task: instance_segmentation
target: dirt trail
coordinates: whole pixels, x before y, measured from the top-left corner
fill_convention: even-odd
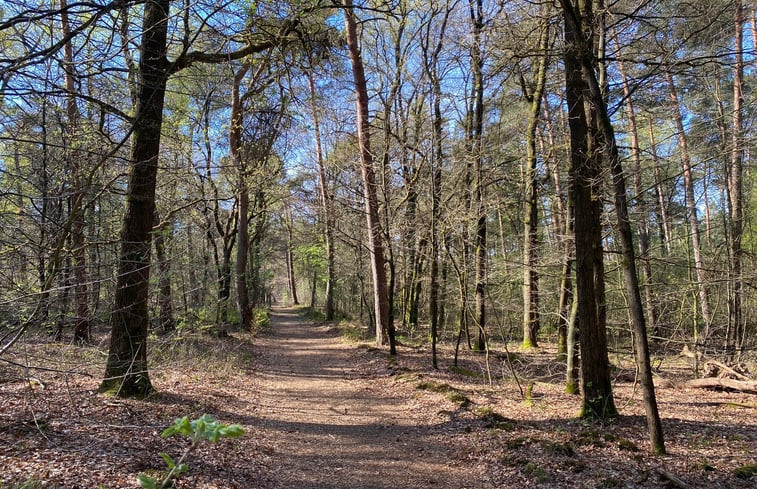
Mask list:
[[[258,378],[260,389],[257,413],[265,438],[275,441],[269,483],[278,488],[319,489],[441,488],[459,489],[479,487],[448,447],[440,446],[443,427],[432,420],[412,417],[412,397],[396,395],[386,390],[386,380],[366,374],[364,353],[352,346],[344,344],[333,329],[303,321],[291,310],[279,308],[273,310],[272,327],[256,341],[260,354]]]

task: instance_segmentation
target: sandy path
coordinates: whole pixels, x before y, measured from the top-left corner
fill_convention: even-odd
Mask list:
[[[443,428],[437,421],[412,418],[412,396],[392,394],[387,388],[387,379],[366,375],[364,353],[342,342],[332,329],[302,321],[289,309],[274,309],[272,328],[257,341],[260,357],[258,377],[260,388],[257,415],[266,439],[275,443],[269,482],[278,488],[319,489],[439,488],[460,489],[477,487],[471,474],[465,472],[450,450],[439,443]]]

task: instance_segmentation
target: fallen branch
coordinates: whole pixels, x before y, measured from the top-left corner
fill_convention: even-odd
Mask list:
[[[731,389],[743,392],[757,394],[757,381],[746,381],[723,378],[702,378],[688,381],[685,384],[686,387],[695,388],[708,388]]]
[[[693,486],[691,486],[681,479],[667,471],[659,468],[655,470],[660,477],[664,480],[669,481],[672,485],[681,489],[689,489]]]
[[[747,381],[751,381],[751,379],[745,375],[722,363],[714,360],[708,360],[705,362],[705,366],[710,365],[717,367],[720,371],[719,377],[722,377],[726,375],[730,376],[738,380]]]

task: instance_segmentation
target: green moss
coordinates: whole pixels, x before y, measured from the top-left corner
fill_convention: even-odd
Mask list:
[[[492,429],[506,431],[513,431],[519,427],[517,423],[507,418],[496,412],[489,406],[483,406],[476,411],[482,420],[486,422],[486,427]]]
[[[598,483],[595,487],[597,489],[614,489],[623,487],[623,482],[613,477],[608,477]]]
[[[416,384],[416,389],[443,394],[444,394],[447,399],[452,402],[459,403],[463,407],[467,407],[471,402],[469,398],[461,391],[458,390],[447,384],[441,383],[434,381],[426,381]]]
[[[456,366],[452,366],[448,368],[452,372],[462,376],[473,378],[482,378],[485,376],[479,372],[474,371],[463,367]]]
[[[704,459],[698,465],[699,470],[700,470],[704,472],[710,472],[715,470],[715,467],[710,464],[708,460]]]
[[[622,450],[634,452],[638,452],[639,450],[638,446],[630,440],[622,438],[617,439],[618,447],[618,448]]]
[[[529,338],[524,338],[524,339],[521,346],[522,349],[527,350],[536,348]]]
[[[454,389],[450,385],[433,381],[423,381],[416,384],[416,389],[439,393],[446,393]]]
[[[445,396],[448,400],[455,403],[459,403],[463,407],[468,407],[471,403],[470,399],[466,395],[459,391],[454,390],[446,393]]]
[[[508,440],[504,443],[505,448],[512,449],[517,449],[521,448],[527,444],[532,442],[531,438],[525,437],[515,437],[517,438],[512,438]]]
[[[524,404],[529,407],[533,407],[533,396],[534,382],[529,382],[526,388]]]
[[[98,389],[98,393],[113,396],[124,398],[144,399],[155,393],[148,376],[144,375],[132,375],[125,379],[118,377],[103,380]]]
[[[565,388],[565,393],[568,394],[573,395],[578,394],[578,386],[576,383],[572,382],[567,382]]]
[[[401,373],[395,376],[396,381],[402,381],[413,382],[417,381],[423,377],[423,375],[418,373],[411,372],[409,373]]]
[[[737,478],[744,479],[748,479],[752,477],[757,474],[757,464],[748,464],[735,469],[734,474]]]
[[[528,462],[523,468],[523,472],[537,480],[538,482],[543,483],[550,481],[550,476],[546,469],[532,462]]]
[[[545,451],[550,454],[555,456],[572,457],[577,456],[573,447],[570,443],[558,443],[545,440],[541,443]]]
[[[10,487],[13,489],[41,489],[44,487],[41,481],[32,478],[22,482],[16,483]]]
[[[605,447],[607,442],[615,441],[617,437],[610,433],[605,433],[595,429],[586,429],[577,434],[574,439],[575,443],[581,445],[589,445],[599,447]]]

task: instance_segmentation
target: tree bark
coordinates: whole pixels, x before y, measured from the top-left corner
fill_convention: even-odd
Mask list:
[[[323,231],[327,257],[327,275],[325,297],[325,320],[332,321],[335,317],[335,259],[334,224],[332,198],[329,192],[329,186],[321,141],[320,120],[316,99],[316,95],[312,63],[307,71],[309,91],[310,91],[314,136],[318,169],[321,203],[324,224]]]
[[[615,206],[618,230],[620,235],[623,258],[622,266],[634,330],[634,342],[637,366],[641,384],[652,450],[655,454],[665,454],[664,440],[653,383],[643,308],[636,269],[636,264],[632,234],[627,202],[625,180],[612,125],[601,86],[596,77],[595,58],[583,37],[575,37],[573,45],[568,48],[576,49],[576,60],[580,62],[581,75],[586,88],[583,94],[585,101],[589,103],[590,116],[595,118],[597,141],[596,151],[602,151],[609,162],[614,188]],[[587,31],[580,27],[579,18],[575,11],[570,12],[566,11],[566,29],[572,29],[577,35]],[[587,14],[592,11],[588,9],[582,13],[587,19],[593,19]],[[582,341],[582,358],[587,354]],[[587,366],[584,361],[582,365],[585,371]],[[566,59],[566,70],[570,68]],[[567,0],[560,0],[566,6]],[[581,332],[583,338],[584,332],[582,327]],[[579,212],[576,208],[577,220]],[[579,288],[579,304],[581,300]],[[606,360],[606,347],[604,356]],[[593,411],[597,406],[592,406]]]
[[[150,263],[151,235],[153,220],[163,106],[168,75],[168,63],[166,58],[169,0],[151,0],[144,5],[143,31],[139,64],[140,80],[134,126],[126,209],[121,235],[121,245],[114,305],[111,317],[111,342],[105,374],[100,390],[114,393],[122,397],[144,397],[151,393],[152,388],[147,369],[148,294]]]
[[[735,1],[734,37],[735,60],[733,68],[733,106],[730,169],[728,175],[731,259],[731,288],[729,311],[729,323],[726,344],[727,353],[731,355],[735,354],[744,331],[744,324],[742,315],[744,288],[742,273],[743,259],[742,239],[744,218],[743,211],[743,162],[744,142],[742,138],[742,108],[743,104],[742,83],[744,72],[743,49],[744,45],[743,40],[744,8],[742,0]]]
[[[368,234],[368,245],[371,256],[376,334],[376,345],[383,345],[383,334],[388,336],[391,355],[396,354],[395,334],[389,316],[387,281],[384,259],[383,239],[379,215],[379,207],[373,157],[370,144],[370,127],[367,86],[360,48],[358,43],[357,28],[351,0],[343,0],[347,43],[353,74],[356,98],[357,131]]]
[[[235,271],[238,313],[240,317],[240,327],[242,331],[250,330],[252,319],[252,310],[247,279],[247,269],[250,243],[249,232],[249,199],[247,163],[241,153],[242,139],[242,133],[244,122],[244,110],[240,97],[240,84],[250,67],[246,63],[235,75],[233,80],[231,118],[229,132],[229,147],[232,159],[237,172],[237,198],[238,204],[237,231],[238,235]]]
[[[706,341],[709,335],[709,328],[712,323],[712,319],[703,261],[698,214],[694,192],[694,186],[691,163],[683,121],[683,117],[672,73],[666,67],[665,72],[669,90],[669,96],[672,104],[674,121],[676,125],[677,134],[684,179],[685,198],[690,229],[694,262],[702,320],[704,324],[701,332],[695,323],[694,334],[694,340],[697,345]]]
[[[648,212],[642,178],[641,150],[639,144],[638,131],[631,91],[623,63],[619,60],[618,67],[621,77],[628,121],[631,151],[634,165],[633,176],[635,199],[638,218],[637,227],[639,239],[639,257],[641,261],[641,268],[644,285],[644,299],[647,321],[656,337],[657,333],[657,313],[652,295],[652,272],[649,253],[650,249],[650,237],[648,219]]]
[[[473,40],[471,50],[471,68],[473,72],[473,111],[469,137],[474,176],[475,180],[473,194],[476,211],[474,221],[476,225],[475,248],[476,253],[475,276],[475,315],[477,328],[474,349],[478,351],[485,351],[487,347],[486,330],[486,301],[485,297],[487,266],[487,218],[485,209],[484,194],[483,147],[484,111],[483,62],[482,55],[483,5],[482,0],[470,0],[470,17],[473,33]]]
[[[593,18],[591,7],[586,0],[577,0],[576,4],[569,0],[561,0],[564,16],[566,94],[570,132],[571,161],[570,174],[570,194],[575,214],[576,276],[577,290],[577,315],[581,360],[582,418],[607,419],[617,415],[612,393],[607,352],[605,294],[601,218],[603,189],[601,152],[597,145],[596,123],[588,93],[589,88],[583,74],[582,57],[587,56],[585,34],[590,31],[585,24]]]
[[[285,225],[287,234],[286,255],[287,272],[288,276],[288,282],[293,305],[299,305],[299,301],[297,295],[297,290],[294,266],[293,245],[293,225],[290,206],[287,202],[287,206],[285,212]]]
[[[440,318],[439,303],[440,288],[439,277],[439,265],[441,248],[439,231],[440,223],[440,206],[442,190],[442,169],[444,158],[442,141],[443,135],[443,121],[441,107],[442,92],[438,71],[438,60],[443,46],[443,42],[450,13],[449,5],[446,6],[441,25],[436,33],[437,42],[431,51],[431,23],[426,33],[427,35],[423,49],[425,70],[430,79],[433,111],[432,116],[432,142],[433,152],[431,160],[431,199],[432,203],[430,240],[431,248],[430,280],[429,291],[429,309],[431,328],[432,368],[438,368],[437,351],[437,342]]]
[[[158,285],[159,321],[161,329],[164,333],[169,333],[175,329],[175,321],[173,315],[171,276],[171,263],[165,252],[166,235],[172,235],[172,228],[170,222],[161,227],[157,209],[154,214],[154,225],[156,226],[153,233],[153,237],[159,274]]]
[[[539,274],[537,269],[538,251],[538,210],[539,200],[538,196],[539,178],[537,170],[538,159],[536,149],[536,140],[538,124],[541,113],[541,106],[546,80],[549,36],[548,19],[545,15],[541,25],[539,44],[540,53],[534,76],[536,85],[529,94],[525,81],[522,82],[524,94],[530,102],[530,107],[526,137],[526,159],[524,177],[525,182],[523,260],[523,348],[538,348],[537,338],[540,327],[539,304]]]
[[[72,44],[70,40],[64,46],[64,78],[66,90],[66,110],[67,118],[66,127],[68,138],[67,157],[71,170],[72,189],[71,198],[72,225],[71,230],[71,244],[73,259],[74,298],[76,315],[74,330],[74,343],[90,343],[92,339],[90,321],[86,251],[84,234],[85,212],[83,205],[85,193],[82,187],[83,178],[81,165],[84,155],[76,151],[77,141],[77,132],[80,116],[75,95],[76,91],[75,82],[75,68]],[[60,0],[62,33],[64,37],[70,36],[70,27],[66,0]]]
[[[666,198],[662,184],[663,180],[661,174],[660,159],[657,152],[657,148],[654,131],[654,123],[650,116],[648,120],[650,147],[650,151],[652,156],[655,184],[655,191],[657,198],[657,203],[658,207],[657,212],[660,230],[660,240],[664,243],[663,254],[668,256],[671,252],[672,238],[672,233],[670,221],[667,211]]]

